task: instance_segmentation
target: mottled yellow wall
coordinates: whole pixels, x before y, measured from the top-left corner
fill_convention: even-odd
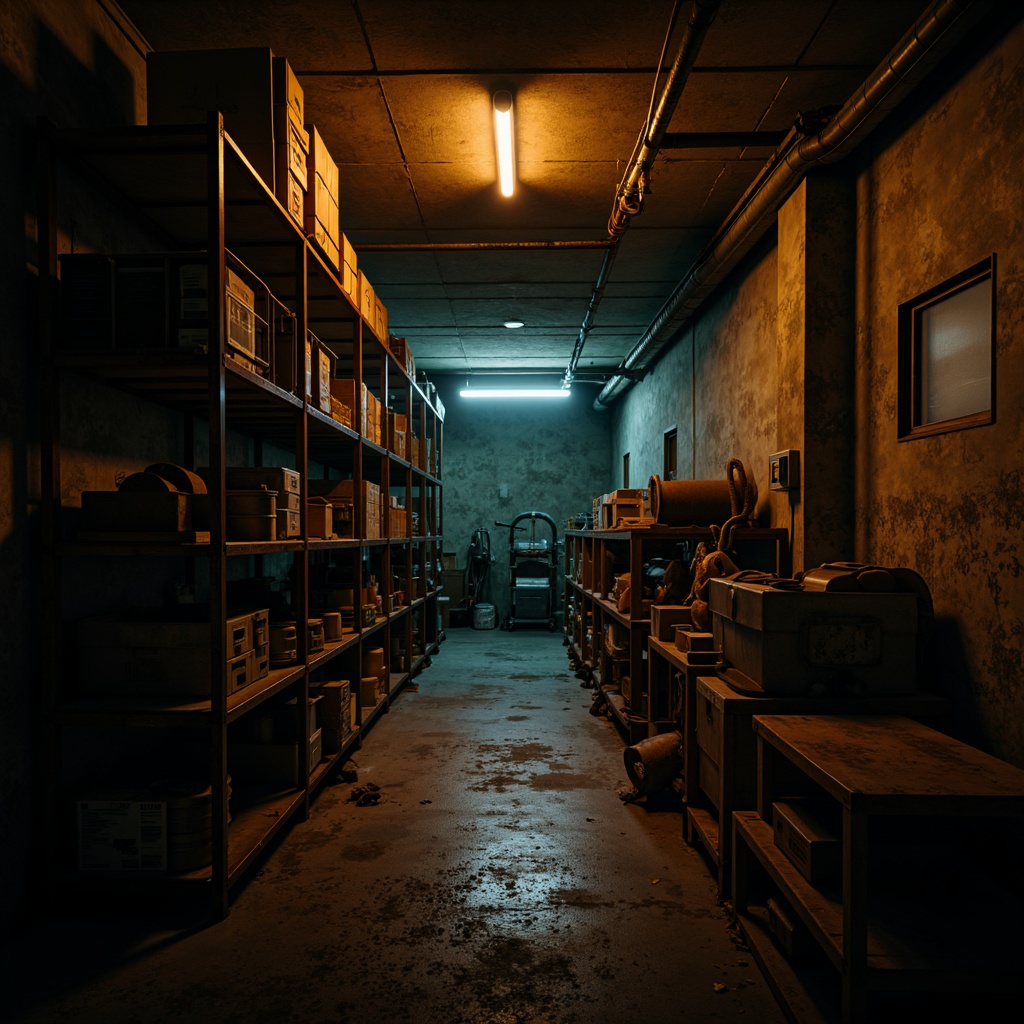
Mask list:
[[[1024,24],[1018,22],[991,53],[970,47],[963,57],[957,84],[931,94],[915,119],[896,118],[884,137],[875,137],[873,158],[858,181],[858,469],[857,544],[861,557],[912,565],[929,581],[940,622],[933,650],[935,679],[956,698],[960,727],[976,742],[1024,766],[1024,477],[1024,76]],[[996,422],[988,426],[896,443],[897,356],[897,306],[991,254],[996,253]]]
[[[777,228],[741,263],[657,364],[654,372],[622,399],[616,411],[613,451],[659,452],[662,426],[683,407],[681,396],[692,390],[693,478],[719,476],[730,456],[742,458],[759,482],[761,524],[788,527],[796,540],[795,568],[820,564],[823,555],[915,568],[930,586],[937,616],[924,683],[953,699],[956,735],[1024,767],[1024,250],[1024,23],[1015,5],[1004,5],[846,161],[811,176],[781,209]],[[897,376],[897,306],[995,252],[996,256],[996,422],[988,426],[901,443],[896,440]],[[795,500],[767,493],[767,456],[790,447],[802,449],[804,483]]]

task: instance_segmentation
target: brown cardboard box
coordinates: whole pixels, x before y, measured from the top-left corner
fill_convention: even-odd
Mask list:
[[[287,96],[275,96],[274,81],[285,81],[284,69],[275,70],[275,59],[269,46],[248,48],[177,51],[151,51],[147,56],[147,119],[149,124],[205,124],[210,110],[223,113],[225,129],[270,190],[275,190],[275,143],[273,119],[275,101],[287,102]]]
[[[466,598],[466,569],[445,568],[442,573],[444,591],[451,600],[451,608],[455,608],[463,604]]]
[[[340,258],[341,262],[339,269],[342,287],[354,304],[358,304],[358,266],[357,255],[354,248],[343,232],[339,232],[340,238]]]
[[[282,57],[273,57],[273,78],[274,100],[275,105],[285,109],[288,117],[300,130],[304,124],[304,92],[298,79],[286,58]]]
[[[363,271],[359,269],[358,273],[359,285],[359,306],[361,315],[367,323],[373,325],[375,321],[375,293],[372,285]]]

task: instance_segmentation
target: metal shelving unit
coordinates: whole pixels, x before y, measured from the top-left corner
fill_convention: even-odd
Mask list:
[[[41,764],[40,840],[51,878],[117,884],[145,879],[208,885],[215,919],[228,913],[230,889],[289,821],[306,816],[316,789],[438,648],[443,413],[408,375],[406,369],[360,315],[339,279],[226,134],[220,114],[211,114],[207,124],[67,132],[39,123],[39,327],[41,370],[41,607],[44,635],[41,712],[46,742]],[[69,736],[102,730],[114,763],[122,744],[129,763],[140,738],[173,732],[177,742],[205,748],[211,794],[211,861],[208,867],[182,872],[84,872],[73,867],[68,805],[79,767],[69,753]],[[58,253],[67,243],[65,190],[109,210],[155,252],[202,251],[207,263],[209,350],[85,350],[61,338]],[[210,528],[178,542],[138,537],[82,541],[75,536],[78,495],[89,483],[67,472],[70,454],[79,442],[62,412],[69,390],[87,378],[175,416],[178,451],[152,453],[193,469],[202,459],[209,468]],[[87,574],[120,563],[141,581],[167,572],[199,583],[209,610],[210,698],[99,696],[78,692],[73,624]],[[432,457],[418,465],[395,453],[386,426],[379,445],[360,434],[359,387],[351,429],[312,406],[303,386],[290,391],[232,359],[225,335],[225,264],[228,251],[251,268],[295,317],[297,339],[312,331],[336,356],[339,374],[365,383],[408,419]],[[382,581],[383,615],[317,650],[309,650],[307,628],[297,629],[297,664],[276,668],[236,693],[229,693],[225,634],[230,580],[276,568],[289,578],[296,623],[310,618],[310,576],[314,566],[333,557],[348,567],[360,596],[370,570]],[[303,722],[311,682],[334,677],[350,677],[355,702],[364,651],[382,646],[387,664],[387,692],[373,709],[359,707],[354,730],[341,747],[313,765],[305,742],[299,742],[298,784],[275,792],[233,785],[228,775],[230,728],[285,698],[294,698],[296,728]],[[284,541],[228,542],[224,496],[227,465],[242,447],[256,466],[283,451],[301,473],[301,536]],[[354,479],[354,537],[346,539],[310,539],[307,528],[307,482],[312,467],[322,476]],[[400,535],[392,535],[386,515],[381,539],[367,539],[357,494],[366,479],[405,503],[407,519]],[[418,591],[398,601],[398,579],[418,580]],[[293,345],[292,380],[302,383],[301,346]]]

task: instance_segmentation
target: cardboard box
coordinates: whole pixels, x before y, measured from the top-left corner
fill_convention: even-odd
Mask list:
[[[385,342],[388,337],[388,322],[387,309],[380,296],[375,294],[374,317],[372,325],[379,339]]]
[[[662,641],[675,641],[675,627],[680,624],[690,624],[690,607],[681,605],[656,605],[651,606],[651,635]]]
[[[135,611],[84,618],[78,622],[78,647],[79,689],[82,694],[177,696],[209,697],[211,693],[210,626],[201,606],[184,606],[180,609]],[[229,617],[226,624],[225,644],[228,695],[234,693],[257,681],[257,662],[252,648],[253,612]]]
[[[339,270],[342,287],[344,291],[352,301],[354,306],[358,304],[358,263],[356,251],[349,240],[343,232],[339,232],[340,238],[340,263]]]
[[[774,825],[774,843],[813,885],[836,883],[841,875],[842,846],[840,832],[827,804],[823,801],[794,799],[772,803],[772,814]],[[838,813],[838,803],[832,806]]]
[[[264,488],[278,493],[277,506],[298,508],[297,502],[290,505],[286,499],[282,501],[282,495],[299,495],[301,490],[301,474],[296,470],[283,467],[236,467],[230,466],[225,468],[225,481],[227,490],[257,490]],[[200,467],[196,472],[210,487],[210,467]]]
[[[277,100],[286,101],[286,96],[276,96],[274,86],[282,72],[275,73],[273,52],[269,47],[176,51],[152,51],[147,54],[147,118],[149,124],[206,124],[209,111],[221,111],[225,129],[271,192],[275,191],[274,105]]]
[[[299,761],[301,749],[299,743],[228,743],[228,769],[234,781],[241,783],[271,784],[292,787],[304,786]],[[308,741],[310,771],[323,759],[322,731],[318,728]]]
[[[380,486],[370,481],[363,481],[359,503],[362,519],[361,524],[362,536],[368,539],[379,539],[382,534],[382,507]],[[311,479],[308,484],[310,495],[319,495],[331,501],[332,504],[354,506],[353,481],[349,479],[343,480],[319,480]]]
[[[359,287],[359,307],[362,318],[372,326],[375,322],[375,293],[372,285],[363,271],[359,269],[358,273]]]
[[[869,693],[906,693],[917,689],[917,594],[908,592],[866,593],[794,591],[780,590],[762,584],[713,579],[708,590],[716,645],[721,649],[724,660],[750,679],[754,687],[770,693],[802,694],[817,686],[848,691],[851,687]]]
[[[452,609],[463,604],[467,596],[466,587],[466,569],[446,568],[442,571],[443,590],[450,597]]]
[[[75,805],[78,861],[79,870],[124,871],[162,871],[167,869],[167,806],[165,801],[143,791],[129,790],[101,790],[80,797]]]
[[[415,380],[415,362],[407,338],[390,335],[388,338],[388,344],[390,349],[400,364],[402,364],[410,379]]]
[[[287,118],[302,131],[305,121],[304,92],[298,79],[286,58],[282,57],[274,57],[272,61],[273,85],[273,97],[276,108],[285,110]]]
[[[329,501],[320,496],[312,496],[307,503],[307,535],[311,538],[323,538],[328,539],[334,536],[333,521],[333,507]]]
[[[320,684],[311,684],[310,693],[322,698],[320,705],[320,726],[322,734],[323,751],[327,754],[337,753],[352,733],[352,722],[350,710],[350,680],[331,680]]]
[[[80,532],[115,533],[190,533],[193,529],[192,495],[181,493],[156,493],[121,491],[83,491],[81,495],[82,513]]]

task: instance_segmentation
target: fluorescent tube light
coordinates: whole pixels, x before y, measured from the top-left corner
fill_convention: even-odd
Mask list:
[[[506,197],[511,197],[514,189],[515,170],[512,115],[512,95],[506,91],[497,91],[493,97],[493,102],[500,188],[501,194]]]
[[[565,398],[569,397],[570,391],[566,388],[467,388],[460,391],[461,396],[467,398]]]

